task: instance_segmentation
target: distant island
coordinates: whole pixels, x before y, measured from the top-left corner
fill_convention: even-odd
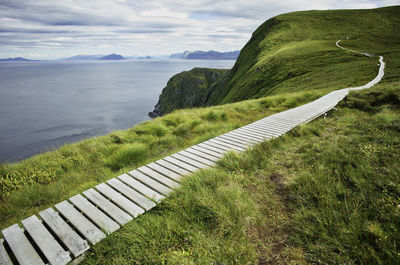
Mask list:
[[[172,54],[171,53],[170,58],[177,59],[192,59],[211,60],[236,60],[238,57],[240,52],[239,50],[228,52],[220,52],[211,50],[209,51],[186,51],[183,53],[178,53]]]
[[[19,57],[16,57],[12,58],[0,59],[0,61],[33,61],[25,58]]]
[[[105,56],[103,55],[76,55],[74,56],[73,56],[69,58],[66,59],[68,60],[97,60]]]
[[[99,60],[124,60],[126,59],[122,56],[118,54],[110,54],[108,55],[107,55],[103,57],[99,58]]]
[[[154,59],[150,56],[144,56],[142,57],[137,57],[137,59]]]

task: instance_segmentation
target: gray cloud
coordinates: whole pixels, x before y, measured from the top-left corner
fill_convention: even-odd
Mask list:
[[[372,0],[322,0],[318,1],[300,0],[282,0],[278,1],[266,0],[232,0],[228,1],[214,0],[181,1],[175,0],[103,0],[89,1],[67,0],[0,0],[0,57],[23,56],[33,58],[46,58],[63,57],[76,54],[86,54],[115,52],[127,55],[165,54],[183,51],[187,49],[206,50],[213,49],[223,51],[240,49],[250,37],[252,32],[263,22],[267,19],[278,14],[298,10],[314,9],[355,8],[373,8],[397,0],[383,0],[379,2]]]

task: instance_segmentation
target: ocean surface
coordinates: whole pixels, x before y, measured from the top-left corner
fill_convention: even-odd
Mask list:
[[[189,70],[195,67],[230,68],[235,64],[233,60],[165,60],[89,61],[42,61],[20,62],[0,62],[0,162],[14,162],[31,156],[38,153],[50,150],[65,143],[75,142],[88,137],[103,135],[115,130],[127,129],[142,121],[149,119],[148,112],[153,110],[160,94],[170,77],[182,71]]]

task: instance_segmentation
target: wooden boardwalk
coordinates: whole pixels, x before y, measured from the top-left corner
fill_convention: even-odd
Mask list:
[[[39,213],[21,221],[22,226],[15,224],[1,231],[5,239],[0,239],[0,265],[19,264],[35,265],[40,264],[65,264],[80,256],[92,246],[135,218],[156,206],[158,202],[166,197],[178,187],[182,178],[198,170],[214,166],[223,155],[230,151],[244,151],[249,147],[284,134],[299,124],[308,122],[324,114],[333,108],[347,95],[350,90],[368,88],[379,82],[383,75],[385,65],[381,56],[378,76],[365,86],[334,91],[310,103],[282,112],[267,117],[242,127],[206,141],[111,179],[55,205]],[[338,41],[337,46],[341,48]]]

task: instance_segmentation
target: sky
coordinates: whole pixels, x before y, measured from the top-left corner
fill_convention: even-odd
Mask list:
[[[162,55],[192,50],[208,50],[227,51],[240,50],[249,39],[253,31],[266,20],[279,14],[299,10],[322,9],[352,9],[373,8],[400,4],[400,0],[236,0],[223,1],[219,0],[66,0],[0,0],[0,58],[23,57],[33,59],[50,59],[63,58],[79,54],[104,54],[117,53],[126,56]]]

